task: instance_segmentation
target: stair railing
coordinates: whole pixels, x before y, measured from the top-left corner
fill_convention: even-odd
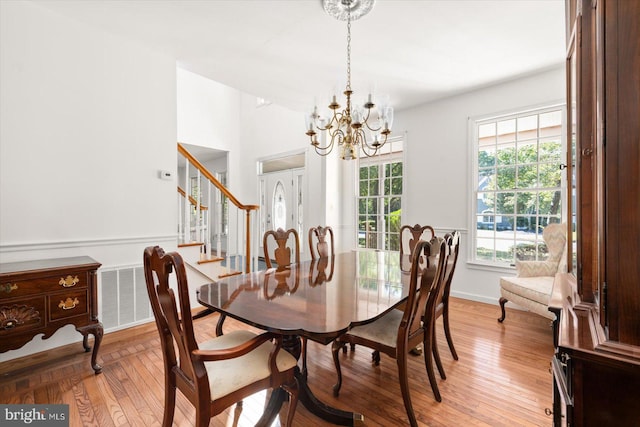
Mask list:
[[[257,214],[252,216],[252,212],[259,209],[259,205],[244,205],[220,182],[218,178],[196,159],[181,143],[177,144],[179,154],[178,169],[179,220],[178,231],[180,244],[202,244],[201,257],[206,258],[213,257],[226,258],[228,268],[232,266],[236,270],[246,273],[255,270],[258,264],[258,242],[257,238],[258,226]]]

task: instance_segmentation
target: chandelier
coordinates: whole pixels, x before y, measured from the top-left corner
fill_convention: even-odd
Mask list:
[[[393,108],[383,103],[377,106],[374,102],[373,96],[370,92],[366,101],[361,105],[352,105],[351,99],[353,92],[351,88],[351,21],[360,18],[370,11],[375,0],[323,0],[324,9],[327,13],[340,20],[347,20],[347,80],[346,87],[343,93],[346,97],[346,106],[342,111],[334,93],[331,102],[328,106],[329,112],[328,116],[321,115],[316,104],[306,118],[306,135],[310,137],[311,144],[319,155],[325,156],[331,153],[336,144],[340,147],[342,159],[348,160],[356,158],[356,147],[360,147],[362,153],[369,157],[377,154],[379,149],[387,142],[387,138],[390,133],[393,119]],[[318,133],[324,135],[325,146],[318,139]]]

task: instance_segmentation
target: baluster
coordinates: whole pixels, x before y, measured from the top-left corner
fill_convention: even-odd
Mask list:
[[[211,218],[213,206],[212,205],[212,196],[211,191],[213,183],[207,178],[207,203],[208,209],[206,213],[206,223],[205,227],[206,231],[205,236],[205,240],[208,250],[209,257],[213,252],[211,245],[211,232],[212,234],[211,225]]]
[[[201,229],[201,220],[202,216],[201,207],[201,174],[199,169],[196,169],[196,177],[195,188],[191,190],[195,192],[195,197],[196,201],[195,210],[195,238],[194,240],[202,242]]]
[[[239,218],[240,213],[240,209],[236,209],[236,230],[235,255],[234,254],[236,270],[243,271],[244,269],[242,266],[242,261],[239,256],[242,252],[243,245],[242,244],[242,228],[243,221],[242,223],[242,218]]]
[[[217,256],[221,258],[222,250],[222,234],[223,230],[222,225],[223,224],[222,193],[220,189],[217,189],[216,194],[216,207],[215,205],[216,213],[216,217],[217,247]]]
[[[184,243],[190,242],[190,234],[191,230],[190,217],[190,205],[189,201],[190,189],[190,180],[189,176],[190,174],[189,169],[190,161],[187,159],[185,159],[185,187],[184,215],[183,232],[184,232],[183,239]]]
[[[178,224],[178,236],[182,236],[183,234],[183,227],[182,223],[183,219],[183,206],[182,208],[183,198],[179,191],[178,193],[178,202],[179,210],[178,208],[179,213]]]

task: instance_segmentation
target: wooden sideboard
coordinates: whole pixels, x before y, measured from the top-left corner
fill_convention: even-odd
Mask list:
[[[0,264],[0,353],[20,348],[39,334],[43,334],[42,339],[48,339],[61,327],[72,323],[83,336],[83,345],[86,352],[91,350],[88,341],[88,334],[94,335],[94,342],[91,363],[95,373],[100,373],[102,368],[96,360],[103,334],[103,327],[98,318],[97,289],[97,269],[102,265],[88,256],[38,260]]]

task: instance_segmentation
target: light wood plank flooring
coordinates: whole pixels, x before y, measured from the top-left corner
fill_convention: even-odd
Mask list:
[[[508,309],[506,321],[502,324],[496,321],[500,311],[498,306],[451,298],[451,329],[460,361],[454,361],[449,352],[439,319],[437,327],[440,353],[448,379],[438,381],[443,400],[440,404],[434,400],[426,375],[423,357],[412,357],[410,361],[410,385],[415,412],[419,423],[426,426],[551,426],[551,418],[545,415],[545,409],[552,406],[552,382],[549,366],[553,351],[550,321],[531,313]],[[69,403],[70,426],[161,426],[163,407],[163,374],[162,359],[155,323],[105,335],[98,359],[103,364],[103,373],[95,376],[89,362],[90,353],[83,353],[80,343],[73,355],[38,365],[5,373],[0,378],[0,403]],[[366,426],[385,426],[408,425],[397,379],[396,362],[383,355],[380,366],[372,366],[370,350],[361,346],[341,357],[344,378],[340,397],[334,398],[331,391],[335,380],[335,371],[329,347],[310,342],[308,356],[310,384],[317,397],[333,406],[353,410],[364,414]],[[265,392],[246,400],[241,408],[233,407],[212,419],[210,426],[252,426],[260,416],[267,397]],[[178,393],[174,426],[193,426],[195,412],[189,402]],[[196,321],[198,340],[204,340],[214,336],[217,314]],[[298,405],[294,424],[300,426],[327,425],[308,412],[302,405]],[[225,324],[225,330],[244,328],[243,324],[230,319]],[[283,421],[287,409],[286,404],[280,416]]]

